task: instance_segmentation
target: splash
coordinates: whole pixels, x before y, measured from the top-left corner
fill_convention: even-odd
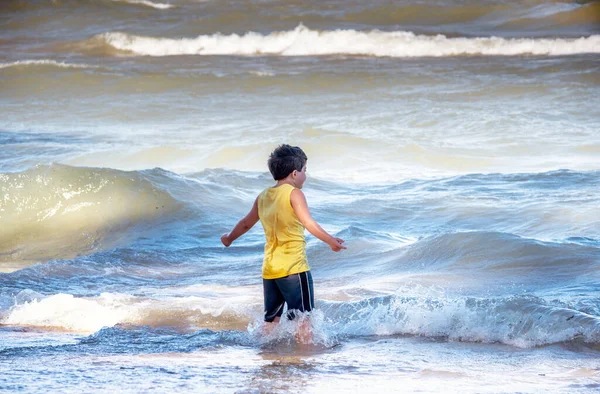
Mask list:
[[[260,306],[254,299],[183,297],[152,298],[116,293],[103,293],[97,297],[78,297],[62,293],[46,297],[38,296],[13,306],[0,317],[0,323],[6,325],[54,328],[58,330],[93,333],[105,327],[126,326],[136,327],[145,326],[158,328],[163,327],[185,332],[204,330],[247,332],[251,343],[267,348],[301,347],[305,349],[330,348],[338,345],[343,338],[352,337],[403,335],[433,338],[439,340],[484,343],[500,343],[522,348],[528,348],[564,342],[577,341],[593,345],[600,344],[600,318],[596,315],[579,310],[565,302],[549,301],[533,296],[482,297],[450,296],[423,293],[416,296],[389,295],[365,298],[359,301],[320,301],[317,309],[292,321],[283,318],[277,325],[267,326],[262,320]],[[302,326],[307,324],[311,335],[303,337]]]

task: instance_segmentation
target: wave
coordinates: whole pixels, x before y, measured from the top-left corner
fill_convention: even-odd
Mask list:
[[[549,302],[534,296],[515,296],[492,298],[427,296],[405,297],[398,294],[367,298],[356,302],[319,300],[313,323],[319,342],[326,343],[345,336],[363,336],[412,335],[456,341],[494,343],[501,343],[522,348],[540,346],[571,341],[579,341],[595,346],[600,345],[600,317],[574,309],[561,303]],[[0,317],[0,324],[27,327],[42,327],[74,332],[97,332],[106,327],[140,327],[169,328],[187,332],[202,330],[234,330],[256,334],[262,323],[261,303],[258,297],[244,295],[219,297],[183,297],[145,298],[116,293],[104,293],[97,297],[75,297],[70,294],[57,294],[45,297],[40,296],[13,306]],[[289,336],[295,326],[285,322],[268,340]],[[257,295],[261,292],[256,289],[252,291]]]
[[[335,275],[350,275],[361,271],[367,261],[374,261],[383,274],[414,272],[454,272],[476,268],[483,274],[503,273],[498,279],[530,278],[535,273],[544,272],[550,282],[570,278],[597,268],[598,239],[597,218],[592,191],[597,185],[597,171],[585,172],[555,171],[541,174],[477,174],[429,180],[412,180],[392,185],[352,186],[336,184],[315,178],[311,180],[310,196],[317,213],[327,222],[341,216],[347,222],[335,231],[352,246],[346,253],[330,256],[326,247],[308,242],[315,269],[335,270]],[[12,263],[27,263],[73,257],[123,245],[159,224],[162,230],[172,232],[177,245],[196,245],[188,239],[205,238],[225,230],[224,221],[234,222],[238,215],[242,215],[260,190],[273,182],[267,173],[242,172],[214,169],[182,176],[158,169],[131,172],[109,169],[55,165],[33,167],[25,172],[0,174],[0,218],[5,225],[0,228],[0,261],[4,270]],[[550,208],[567,192],[585,197],[578,206],[567,206],[556,212]],[[151,149],[136,159],[165,154],[167,161],[187,152],[180,150]],[[8,133],[4,141],[10,145],[42,136],[15,136]],[[259,230],[245,239],[254,246],[263,241]],[[469,196],[469,201],[460,198],[448,199],[448,194],[457,190]],[[252,159],[233,151],[228,156],[247,163]],[[185,232],[169,227],[173,225],[185,226]],[[185,216],[173,214],[185,206]],[[516,207],[512,202],[516,197],[521,202]],[[338,261],[345,261],[342,265],[326,264]],[[421,200],[424,195],[429,196],[426,204]],[[417,238],[423,234],[434,234],[423,238]],[[356,215],[362,212],[359,223]]]
[[[556,27],[568,25],[578,26],[596,23],[600,22],[599,3],[580,4],[561,2],[537,4],[476,4],[472,3],[460,4],[400,4],[370,5],[358,10],[351,9],[344,14],[344,20],[349,22],[382,26],[442,26],[455,27],[460,24],[468,28],[512,28],[519,27],[527,31],[535,30],[541,27]]]
[[[147,56],[200,55],[232,55],[253,56],[257,55],[298,56],[345,55],[387,57],[439,57],[468,55],[503,56],[530,55],[549,55],[553,56],[589,53],[600,53],[600,35],[596,35],[574,39],[558,38],[534,39],[520,38],[508,39],[496,37],[460,38],[449,38],[443,35],[429,36],[416,34],[406,31],[385,32],[376,30],[370,31],[343,30],[327,31],[315,31],[300,25],[293,30],[276,32],[266,35],[250,32],[240,36],[236,34],[226,35],[217,34],[178,39],[145,37],[119,32],[111,32],[96,36],[91,40],[102,40],[109,46],[126,54]]]
[[[199,328],[218,330],[233,329],[241,330],[254,318],[258,318],[261,314],[259,310],[261,304],[256,299],[243,295],[220,300],[200,296],[164,298],[162,299],[137,297],[118,293],[103,293],[96,297],[76,297],[70,294],[61,293],[45,297],[34,292],[25,290],[15,296],[18,303],[8,310],[0,311],[0,324],[52,328],[59,330],[79,332],[95,332],[105,327],[120,325],[163,327],[175,327],[181,330],[193,331]],[[249,305],[255,304],[255,310],[249,310]]]
[[[351,10],[344,15],[344,20],[356,23],[366,23],[374,25],[413,25],[475,23],[479,19],[490,13],[496,13],[507,9],[506,5],[501,5],[475,4],[471,3],[465,4],[449,4],[445,5],[421,3],[423,4],[398,4],[370,5],[357,11]]]
[[[58,258],[70,258],[80,254],[101,250],[127,238],[126,234],[136,225],[155,222],[178,209],[179,205],[168,193],[154,186],[151,179],[158,170],[143,172],[127,172],[109,169],[72,167],[64,165],[53,164],[40,166],[18,173],[0,174],[0,191],[4,197],[0,202],[0,219],[4,225],[0,228],[0,261],[3,269],[7,269],[7,262],[37,261]]]
[[[114,2],[118,2],[130,4],[135,5],[140,5],[163,10],[169,9],[174,7],[175,6],[169,3],[157,3],[147,0],[113,0]]]
[[[595,271],[599,262],[594,257],[598,252],[598,247],[571,243],[563,243],[545,242],[504,233],[475,231],[471,232],[442,234],[425,238],[400,250],[400,258],[394,262],[405,270],[411,266],[425,271],[432,270],[454,271],[459,270],[476,270],[480,273],[490,272],[496,275],[504,274],[523,275],[546,273],[543,280],[547,282],[566,276],[573,276]]]
[[[335,234],[347,241],[349,249],[342,254],[330,255],[327,249],[321,245],[309,246],[309,257],[312,261],[311,267],[331,277],[367,277],[387,283],[400,283],[408,279],[426,282],[440,280],[447,286],[473,287],[520,283],[537,288],[553,287],[575,281],[583,275],[592,274],[600,268],[600,242],[589,238],[573,237],[561,242],[542,241],[506,233],[475,231],[440,234],[415,240],[389,231],[376,234],[372,231],[352,226]]]
[[[533,4],[532,6],[525,4],[513,5],[509,4],[468,4],[404,4],[392,5],[388,4],[381,6],[374,5],[358,11],[352,11],[345,13],[344,20],[356,23],[368,23],[374,25],[443,25],[468,24],[472,26],[502,26],[506,23],[510,23],[527,19],[529,22],[551,18],[557,22],[570,16],[574,21],[585,23],[598,18],[598,14],[594,14],[596,4],[583,5],[572,3]]]
[[[547,4],[542,4],[528,10],[524,10],[510,17],[500,21],[502,26],[506,28],[524,28],[529,29],[539,27],[549,26],[555,28],[561,26],[577,26],[588,25],[595,26],[595,30],[598,30],[597,26],[600,22],[600,2],[592,2],[582,5],[565,3]]]
[[[477,298],[473,297],[441,298],[384,296],[351,303],[326,302],[321,307],[325,315],[331,318],[334,332],[349,335],[393,335],[397,334],[422,336],[469,342],[500,343],[525,348],[577,340],[594,345],[600,344],[600,317],[560,306],[554,306],[539,298],[531,296],[514,296],[503,298]]]
[[[5,0],[7,11],[18,11],[38,9],[56,9],[62,7],[71,9],[90,7],[91,12],[114,10],[118,12],[124,7],[150,8],[161,11],[181,10],[185,13],[192,9],[202,12],[203,25],[220,26],[234,30],[247,25],[246,20],[252,20],[258,27],[282,26],[281,21],[292,23],[302,22],[312,26],[345,26],[349,25],[376,28],[385,28],[402,26],[431,31],[439,31],[441,27],[448,31],[482,31],[486,29],[504,31],[518,27],[526,31],[542,32],[566,26],[587,26],[589,31],[598,31],[594,26],[599,22],[598,2],[534,2],[527,4],[516,4],[497,2],[482,4],[456,2],[411,4],[406,2],[388,3],[356,2],[352,5],[320,4],[311,3],[288,5],[283,5],[277,8],[277,18],[273,18],[269,4],[237,4],[235,8],[224,5],[203,6],[204,1],[164,0],[72,0],[34,1]],[[239,19],[242,13],[246,18]]]
[[[79,69],[92,68],[97,68],[97,66],[90,65],[84,64],[77,64],[61,62],[49,59],[44,59],[42,60],[21,60],[9,63],[0,63],[0,69],[13,67],[36,66],[49,66],[63,68],[75,68]]]
[[[54,0],[50,1],[44,0],[25,1],[15,0],[5,0],[3,5],[7,11],[25,11],[43,9],[55,9],[59,7],[63,7],[71,9],[82,8],[92,5],[97,5],[98,3],[106,5],[129,5],[147,7],[160,10],[166,10],[176,7],[168,0],[165,2],[156,2],[148,0],[64,0]]]

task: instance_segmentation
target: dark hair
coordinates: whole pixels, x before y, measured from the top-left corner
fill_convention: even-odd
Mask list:
[[[275,149],[270,155],[268,162],[269,170],[275,180],[280,180],[285,178],[295,170],[301,171],[307,161],[307,157],[300,147],[283,144]]]

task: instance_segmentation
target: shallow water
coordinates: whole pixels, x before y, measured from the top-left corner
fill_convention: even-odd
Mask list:
[[[599,2],[485,1],[474,5],[460,1],[388,2],[190,1],[34,0],[3,2],[0,15],[0,197],[0,387],[5,390],[35,392],[273,392],[595,392],[600,386],[600,112],[596,104],[600,91]],[[336,254],[308,234],[308,256],[315,282],[317,311],[312,316],[314,344],[297,344],[295,322],[284,322],[269,335],[263,334],[261,272],[263,235],[259,225],[226,250],[218,240],[247,212],[259,191],[273,183],[265,167],[269,152],[282,141],[301,146],[308,155],[308,180],[304,188],[313,216],[330,232],[346,240],[348,250]]]

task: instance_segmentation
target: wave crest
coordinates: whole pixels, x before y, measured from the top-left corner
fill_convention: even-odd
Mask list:
[[[143,172],[127,172],[109,169],[73,167],[55,164],[47,166],[40,166],[18,173],[0,174],[0,191],[3,197],[0,201],[0,219],[4,225],[0,228],[0,261],[6,270],[6,262],[36,261],[57,258],[69,258],[101,249],[124,238],[127,230],[140,223],[154,221],[178,208],[178,203],[167,192],[156,187],[146,177]]]
[[[54,60],[46,59],[40,60],[21,60],[9,63],[0,63],[0,69],[13,67],[34,66],[47,66],[63,68],[79,68],[83,69],[88,68],[97,68],[97,66],[90,65],[84,64],[75,64],[71,63],[59,62]]]
[[[301,56],[344,55],[387,57],[437,57],[471,55],[497,56],[534,55],[569,55],[585,53],[600,53],[600,36],[596,35],[574,39],[559,38],[549,39],[534,39],[518,38],[508,39],[496,37],[460,38],[449,38],[441,34],[434,36],[419,35],[406,31],[385,32],[376,30],[370,31],[343,30],[327,31],[316,31],[300,25],[293,30],[274,32],[267,35],[251,32],[241,35],[201,35],[195,38],[170,39],[140,36],[117,32],[109,32],[93,38],[102,40],[111,47],[129,54],[147,56],[192,55],[236,55],[249,56],[256,55]]]
[[[520,296],[492,299],[465,297],[447,299],[443,298],[383,296],[352,303],[345,302],[339,303],[328,302],[321,306],[325,314],[331,318],[335,333],[349,335],[413,335],[468,342],[501,343],[523,348],[539,346],[575,340],[581,340],[588,344],[600,344],[600,318],[568,308],[550,305],[538,297]]]
[[[175,7],[171,4],[167,3],[157,3],[147,0],[113,0],[111,1],[122,3],[145,6],[157,9],[164,10],[169,9]]]

